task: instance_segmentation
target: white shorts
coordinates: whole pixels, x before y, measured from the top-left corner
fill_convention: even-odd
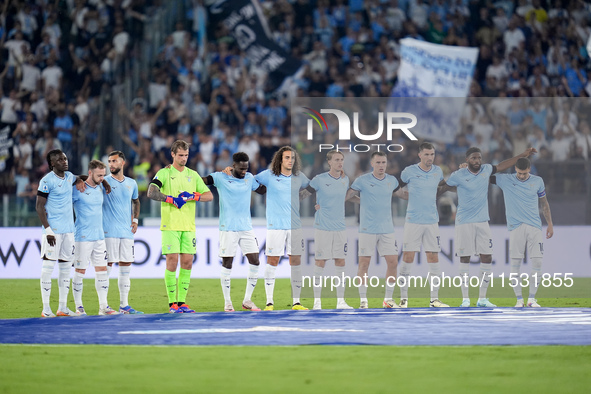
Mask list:
[[[237,247],[239,245],[244,255],[254,253],[259,254],[258,242],[252,229],[247,231],[220,231],[220,240],[219,257],[235,257]]]
[[[543,233],[541,229],[526,224],[522,224],[517,228],[511,231],[510,232],[510,258],[524,258],[525,247],[527,246],[528,254],[529,257],[543,257]]]
[[[45,256],[47,260],[52,260],[73,261],[75,250],[74,233],[64,233],[62,234],[55,234],[56,242],[54,246],[50,246],[48,242],[45,233],[42,237],[41,258]]]
[[[287,254],[290,256],[301,256],[304,251],[304,241],[302,235],[302,228],[296,229],[291,229],[291,242],[288,242],[288,249]]]
[[[76,242],[76,248],[74,266],[75,269],[87,269],[90,263],[95,267],[107,267],[107,252],[105,240],[97,240],[99,241],[83,242]]]
[[[315,229],[314,233],[315,247],[315,260],[345,259],[347,252],[347,238],[346,231],[326,231],[318,229]]]
[[[461,257],[484,254],[485,255],[492,255],[493,249],[491,232],[488,222],[480,222],[478,223],[471,223],[456,225],[455,228],[455,233],[456,255]]]
[[[377,245],[377,249],[380,256],[398,255],[398,248],[394,233],[386,234],[375,234],[359,233],[359,251],[358,256],[362,257],[373,256]]]
[[[108,263],[117,263],[121,262],[126,263],[134,263],[134,240],[126,238],[106,238],[105,240],[107,251],[108,259]]]
[[[420,252],[422,244],[424,252],[440,252],[440,235],[439,228],[437,223],[431,224],[418,224],[406,222],[404,226],[403,243],[403,252]]]
[[[284,252],[286,249],[288,255],[301,255],[303,252],[303,240],[301,234],[301,229],[289,230],[281,230],[267,229],[266,246],[266,250],[265,252],[267,256],[284,256]]]

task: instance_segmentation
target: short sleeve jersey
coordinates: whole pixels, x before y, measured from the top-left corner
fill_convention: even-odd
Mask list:
[[[401,180],[408,185],[409,198],[406,216],[406,222],[418,224],[431,224],[438,223],[439,219],[436,202],[436,196],[439,183],[443,178],[443,174],[440,167],[433,165],[429,171],[425,171],[417,163],[404,169],[401,174]]]
[[[506,212],[506,218],[509,231],[516,229],[522,224],[526,224],[541,229],[542,225],[539,212],[538,199],[546,195],[544,182],[542,178],[538,176],[532,175],[525,181],[519,180],[515,174],[497,174],[493,179],[496,184],[503,190]]]
[[[317,203],[321,208],[315,212],[314,228],[326,231],[342,231],[346,229],[345,222],[345,199],[347,191],[349,187],[349,179],[345,174],[339,178],[332,177],[329,172],[325,172],[314,177],[310,182],[309,186],[316,190]]]
[[[480,171],[476,174],[472,173],[468,168],[463,168],[453,172],[446,182],[450,186],[457,186],[458,206],[456,217],[456,224],[461,224],[487,222],[489,221],[488,201],[488,192],[489,178],[495,172],[493,166],[489,164],[485,164],[481,166]]]
[[[38,191],[47,194],[47,201],[45,207],[49,224],[55,234],[73,233],[75,232],[72,204],[72,186],[76,178],[71,172],[66,171],[62,179],[52,171],[44,176],[39,183]]]
[[[214,186],[218,189],[220,205],[219,226],[220,231],[245,231],[252,230],[251,215],[250,211],[252,191],[257,189],[260,186],[251,173],[246,173],[245,178],[236,178],[220,172],[210,174],[214,180]]]
[[[359,232],[371,234],[387,234],[395,232],[392,217],[392,193],[400,187],[397,178],[386,173],[383,179],[376,178],[372,173],[368,173],[356,178],[350,188],[360,192],[360,221]]]
[[[260,184],[265,186],[267,190],[266,195],[266,210],[267,228],[270,229],[284,230],[291,229],[291,180],[291,176],[286,176],[281,174],[277,176],[267,169],[255,176],[255,180]]]
[[[84,192],[80,192],[74,186],[72,198],[74,209],[76,215],[75,228],[75,242],[90,242],[104,239],[104,235],[102,219],[103,191],[102,185],[91,186],[86,183],[86,188]]]
[[[138,198],[138,187],[136,181],[131,178],[124,177],[123,181],[119,181],[111,175],[107,175],[105,179],[111,187],[111,191],[108,195],[105,191],[103,206],[103,227],[105,238],[122,238],[133,239],[133,234],[131,230],[132,218],[132,200]]]

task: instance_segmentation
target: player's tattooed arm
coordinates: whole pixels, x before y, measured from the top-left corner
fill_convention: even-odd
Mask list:
[[[140,213],[140,203],[139,199],[132,199],[132,206],[133,211],[131,229],[132,227],[132,233],[134,234],[137,232],[139,215]]]
[[[345,201],[349,201],[350,200],[355,203],[359,203],[360,205],[360,191],[358,190],[353,189],[349,188],[346,195]]]
[[[308,190],[304,189],[299,191],[299,200],[301,201],[311,196],[311,194]]]
[[[167,198],[167,196],[161,193],[160,190],[159,186],[154,183],[151,183],[148,190],[147,195],[150,199],[157,201],[165,202]]]
[[[453,187],[448,185],[445,180],[441,180],[438,186],[437,193],[437,198],[438,198],[443,194],[448,191],[454,191],[454,193],[457,189],[454,185]]]
[[[80,176],[76,176],[76,178],[74,182],[74,185],[79,192],[84,192],[86,188],[85,180],[86,181],[88,177],[88,175],[78,175]]]
[[[301,201],[309,197],[315,193],[316,193],[316,190],[310,186],[309,186],[306,188],[301,190],[299,194],[299,197],[300,201]]]
[[[392,193],[399,198],[404,200],[408,200],[408,192],[407,188],[399,188]]]
[[[133,211],[133,218],[138,219],[140,214],[140,200],[138,199],[132,199]]]
[[[553,236],[553,225],[550,208],[548,203],[547,196],[543,196],[543,197],[539,199],[542,212],[543,215],[548,225],[546,235],[547,240]]]

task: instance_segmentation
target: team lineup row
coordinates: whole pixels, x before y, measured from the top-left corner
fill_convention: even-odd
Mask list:
[[[327,260],[334,260],[338,277],[344,274],[347,245],[345,229],[345,201],[350,200],[360,204],[358,277],[367,277],[370,260],[376,249],[387,263],[385,295],[383,304],[385,308],[408,307],[408,285],[400,287],[400,304],[393,300],[394,285],[398,276],[398,252],[391,212],[391,195],[409,200],[403,237],[403,261],[399,276],[409,278],[415,254],[422,248],[426,252],[431,282],[431,307],[448,307],[438,299],[440,269],[438,259],[440,248],[436,199],[441,193],[454,189],[458,194],[458,208],[456,220],[456,253],[460,259],[460,274],[464,279],[462,285],[463,307],[470,306],[467,280],[471,255],[480,255],[480,286],[477,306],[490,307],[494,306],[486,297],[491,269],[492,244],[488,222],[488,184],[495,183],[503,190],[510,238],[511,272],[519,273],[526,246],[532,261],[532,274],[541,272],[543,249],[542,227],[538,207],[538,199],[548,225],[547,238],[553,236],[552,221],[542,178],[530,174],[529,156],[537,152],[532,148],[495,166],[483,164],[479,148],[470,148],[466,153],[466,165],[444,181],[441,169],[433,163],[436,149],[429,143],[420,144],[419,151],[420,162],[403,170],[399,179],[386,173],[387,157],[382,151],[371,155],[372,172],[358,177],[351,185],[343,170],[344,157],[338,150],[327,153],[328,172],[320,174],[310,180],[301,172],[297,153],[289,147],[283,147],[276,152],[269,169],[254,176],[248,172],[249,157],[240,151],[233,156],[233,166],[205,177],[186,167],[190,145],[183,141],[177,141],[171,146],[172,165],[159,171],[150,184],[147,197],[162,202],[161,216],[162,252],[166,257],[165,280],[171,313],[194,313],[186,303],[193,258],[196,250],[195,203],[214,199],[208,185],[216,186],[219,194],[220,210],[219,218],[220,238],[219,255],[222,259],[221,282],[225,311],[234,311],[230,295],[232,262],[238,245],[250,264],[242,308],[246,310],[261,311],[250,299],[259,276],[258,244],[253,232],[250,215],[251,191],[267,195],[266,215],[267,219],[265,290],[267,300],[265,310],[272,310],[276,268],[285,251],[289,255],[293,310],[307,310],[300,302],[302,282],[301,259],[303,248],[298,200],[316,194],[315,228],[314,309],[321,309],[322,277]],[[70,316],[84,314],[81,298],[84,271],[91,262],[97,273],[95,282],[100,304],[99,314],[118,313],[107,305],[108,271],[114,261],[120,264],[119,282],[121,313],[141,313],[128,306],[129,267],[133,261],[133,235],[137,227],[139,203],[135,181],[123,175],[124,155],[117,151],[109,155],[110,176],[105,177],[105,165],[98,161],[91,161],[87,179],[76,179],[67,170],[67,159],[61,151],[51,151],[47,158],[52,172],[43,178],[38,193],[38,213],[44,228],[42,278],[43,316],[52,316],[49,300],[51,273],[57,260],[59,267],[60,303],[57,314]],[[72,258],[75,269],[73,288],[76,311],[69,311],[66,304]],[[337,309],[352,309],[344,299],[345,287],[337,287]],[[367,283],[359,286],[360,308],[368,308]],[[527,305],[535,307],[537,286],[530,286]],[[514,288],[518,306],[525,306],[519,285]],[[513,166],[517,169],[515,174],[495,174]],[[61,189],[61,181],[77,185]],[[97,226],[97,212],[102,212],[103,218]],[[73,224],[72,205],[77,214]]]

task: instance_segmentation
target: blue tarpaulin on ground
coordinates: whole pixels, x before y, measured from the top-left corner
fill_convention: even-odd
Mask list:
[[[292,311],[176,314],[161,314],[14,319],[0,320],[0,343],[47,344],[158,345],[404,345],[591,345],[591,308],[445,308],[439,309],[411,308],[388,310],[377,309],[351,310]]]

